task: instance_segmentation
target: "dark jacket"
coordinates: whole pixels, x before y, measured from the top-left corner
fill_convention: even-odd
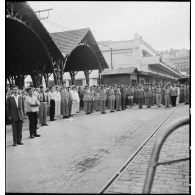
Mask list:
[[[11,120],[14,121],[23,120],[24,116],[24,101],[22,96],[19,96],[18,101],[18,107],[17,107],[15,99],[13,96],[9,96],[11,97],[8,97],[6,106],[6,110],[9,117],[11,117]]]

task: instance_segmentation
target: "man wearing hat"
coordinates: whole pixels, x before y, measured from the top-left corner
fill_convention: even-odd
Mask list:
[[[39,108],[39,122],[41,125],[42,126],[47,126],[47,95],[44,91],[44,89],[42,85],[40,86],[39,99],[40,103]]]

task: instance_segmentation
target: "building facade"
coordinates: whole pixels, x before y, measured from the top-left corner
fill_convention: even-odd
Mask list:
[[[160,82],[173,80],[177,80],[178,78],[182,78],[182,75],[176,70],[172,68],[168,61],[164,60],[155,49],[152,48],[149,44],[145,42],[140,35],[136,33],[133,40],[119,41],[107,41],[97,42],[106,60],[110,70],[110,75],[113,75],[113,69],[118,69],[120,73],[120,69],[126,69],[134,67],[138,70],[137,82],[142,83]],[[101,75],[105,78],[109,74],[106,69],[106,76],[103,71]]]

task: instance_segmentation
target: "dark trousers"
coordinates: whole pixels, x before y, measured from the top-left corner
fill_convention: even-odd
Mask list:
[[[52,98],[50,101],[50,121],[54,120],[55,112],[55,102]]]
[[[176,96],[171,96],[171,99],[172,107],[176,107]]]
[[[21,120],[17,120],[19,121],[13,121],[11,122],[12,124],[13,140],[13,143],[16,144],[21,142],[22,138],[22,127],[23,121]]]
[[[125,110],[126,108],[126,96],[122,96],[121,100],[121,104],[122,110]]]
[[[29,120],[29,124],[30,136],[33,136],[37,134],[37,112],[29,112],[28,115]]]

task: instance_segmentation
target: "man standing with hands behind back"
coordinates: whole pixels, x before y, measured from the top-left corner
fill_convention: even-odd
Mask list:
[[[29,126],[30,134],[30,138],[39,137],[41,136],[37,134],[37,117],[38,107],[40,104],[40,103],[36,97],[36,96],[33,95],[32,90],[31,88],[27,88],[28,97],[27,95],[26,100],[26,112],[28,116],[29,120]]]
[[[13,93],[10,97],[8,97],[7,101],[7,105],[6,107],[8,116],[11,121],[12,125],[13,137],[13,146],[17,146],[17,144],[19,145],[23,145],[22,140],[22,126],[24,115],[24,101],[22,96],[19,96],[18,91],[18,89],[16,85],[14,85],[12,89]]]

